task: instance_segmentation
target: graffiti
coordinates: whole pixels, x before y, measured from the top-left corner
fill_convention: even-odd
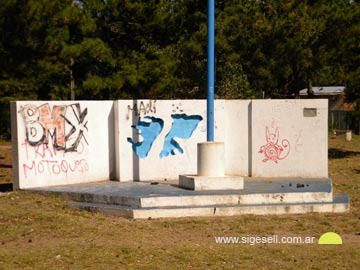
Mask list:
[[[25,122],[26,135],[26,139],[29,144],[34,147],[42,144],[49,145],[50,138],[53,145],[56,150],[62,150],[66,152],[76,152],[81,141],[84,140],[88,145],[85,134],[88,130],[87,125],[87,107],[82,112],[79,103],[68,105],[53,106],[52,111],[47,103],[38,107],[30,104],[23,106],[20,111]]]
[[[23,164],[23,171],[26,178],[31,170],[34,174],[36,176],[40,174],[45,173],[48,175],[58,175],[61,173],[67,174],[70,172],[78,172],[82,173],[89,170],[88,164],[85,159],[75,160],[71,162],[64,160],[42,160],[36,161],[34,160],[28,164],[26,163]]]
[[[139,118],[137,125],[131,127],[140,131],[139,135],[140,135],[145,139],[141,142],[134,142],[131,138],[127,138],[127,141],[131,143],[133,151],[137,154],[138,157],[143,158],[147,156],[151,148],[153,143],[161,132],[163,128],[164,122],[162,119],[157,118],[149,116],[146,116],[143,118],[149,121],[141,121],[141,118]]]
[[[284,159],[289,155],[290,151],[290,144],[288,140],[284,138],[281,142],[281,146],[279,143],[279,129],[277,126],[274,133],[271,133],[267,125],[265,129],[266,140],[266,144],[260,147],[260,149],[259,153],[264,154],[264,158],[261,162],[266,162],[270,160],[276,163],[279,161]]]
[[[32,176],[38,176],[43,174],[48,176],[59,175],[65,175],[67,176],[72,173],[84,173],[89,171],[89,166],[86,159],[82,158],[81,155],[84,148],[81,142],[78,148],[82,151],[75,152],[76,156],[73,156],[73,159],[65,159],[64,153],[62,158],[57,151],[54,145],[51,144],[47,145],[43,144],[35,146],[30,145],[30,144],[26,139],[21,145],[21,151],[23,151],[25,155],[25,162],[22,163],[22,168],[25,178]]]
[[[189,139],[194,131],[197,127],[202,118],[201,116],[195,115],[188,116],[185,114],[176,114],[171,116],[173,120],[171,129],[165,137],[163,149],[160,154],[160,158],[166,157],[170,154],[175,156],[175,150],[182,154],[183,150],[179,144],[175,139],[176,138],[185,139]]]
[[[303,139],[302,134],[303,130],[299,130],[297,134],[295,136],[296,139],[295,144],[295,152],[299,153],[302,151],[300,151],[303,145]]]
[[[82,139],[88,144],[88,143],[84,134],[84,133],[88,131],[87,125],[87,121],[85,121],[85,119],[87,115],[87,108],[85,108],[85,110],[81,112],[80,105],[79,103],[69,106],[72,110],[73,114],[76,118],[72,121],[69,120],[72,118],[68,118],[67,115],[64,118],[67,124],[68,124],[72,127],[71,128],[70,132],[66,135],[65,140],[69,142],[71,137],[75,138],[75,141],[71,144],[72,145],[68,148],[63,149],[67,152],[70,152],[77,151],[79,144]]]
[[[172,104],[172,113],[176,113],[178,112],[183,113],[182,104],[180,101],[179,103],[175,104],[176,103]]]
[[[141,100],[140,104],[135,104],[132,106],[128,105],[127,119],[129,119],[132,113],[136,116],[145,115],[149,114],[150,113],[156,113],[156,100],[149,100],[146,104],[142,101]]]
[[[177,151],[182,154],[184,152],[182,148],[175,138],[185,139],[189,139],[192,135],[194,131],[197,127],[199,123],[202,119],[202,117],[198,115],[194,115],[188,116],[185,114],[174,114],[170,116],[173,120],[173,122],[170,130],[165,137],[164,142],[163,148],[160,154],[160,158],[166,157],[171,154],[171,155],[175,155]],[[140,136],[143,137],[143,141],[134,142],[132,138],[127,138],[127,141],[132,144],[132,148],[133,150],[139,158],[146,158],[154,142],[162,131],[164,126],[164,120],[150,116],[145,116],[144,121],[139,118],[137,125],[131,127],[138,130]]]
[[[28,104],[22,107],[20,111],[25,123],[25,140],[22,146],[22,150],[25,154],[26,158],[21,167],[25,178],[32,176],[38,176],[43,174],[48,176],[61,175],[67,175],[71,173],[83,173],[88,171],[89,167],[87,162],[84,158],[80,156],[83,152],[85,147],[88,143],[85,135],[88,131],[87,124],[87,107],[82,111],[79,103],[68,105],[61,105],[50,107],[51,106],[47,103],[40,106]],[[65,158],[65,153],[76,152],[75,156]],[[62,158],[57,151],[62,151]]]

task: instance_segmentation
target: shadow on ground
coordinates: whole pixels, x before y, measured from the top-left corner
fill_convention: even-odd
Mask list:
[[[0,168],[12,168],[12,165],[4,164],[0,164]]]
[[[9,192],[13,191],[13,184],[11,183],[6,183],[4,184],[0,184],[0,192]]]
[[[329,148],[328,153],[328,157],[331,159],[338,159],[350,157],[360,155],[360,151],[352,151],[340,149],[334,148]]]

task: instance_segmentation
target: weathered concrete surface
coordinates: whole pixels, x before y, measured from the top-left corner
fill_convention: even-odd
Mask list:
[[[206,140],[206,100],[119,100],[115,102],[115,122],[116,160],[116,179],[120,181],[128,181],[139,180],[143,181],[154,180],[177,179],[179,174],[197,174],[197,144]],[[226,108],[223,100],[215,101],[215,108],[217,112],[215,118],[215,140],[224,141],[226,127],[224,121]]]
[[[327,161],[327,100],[215,100],[215,140],[225,142],[225,175],[271,177],[295,177],[320,178],[328,176]],[[206,100],[121,100],[116,102],[116,127],[117,179],[121,181],[142,180],[175,180],[179,174],[197,174],[196,145],[206,140]],[[188,128],[186,121],[193,121],[192,117],[199,117],[199,122],[193,126],[193,132],[187,136],[175,133]],[[175,118],[182,115],[187,116],[180,121]]]
[[[113,101],[17,101],[11,103],[14,182],[14,188],[27,188],[82,183],[104,180],[114,177],[115,171],[115,157],[113,132],[114,128]]]
[[[226,100],[225,105],[225,117],[224,121],[226,126],[224,143],[225,145],[225,175],[232,175],[247,176],[251,175],[251,120],[251,100]],[[217,113],[215,110],[215,117]]]
[[[243,177],[235,176],[217,176],[219,177],[214,176],[208,177],[210,176],[180,175],[179,178],[179,187],[192,190],[239,190],[244,188],[244,181]]]
[[[180,174],[197,175],[197,144],[206,141],[206,100],[119,100],[115,101],[18,101],[12,103],[12,132],[14,156],[14,188],[25,188],[69,184],[114,179],[124,181],[176,180]],[[293,177],[322,178],[328,176],[327,165],[327,100],[215,100],[215,140],[224,142],[225,175],[273,177]]]
[[[328,100],[310,100],[252,100],[252,111],[251,115],[252,121],[251,132],[252,136],[251,143],[251,175],[255,177],[300,177],[317,178],[328,177],[328,127]]]
[[[224,152],[225,148],[223,142],[202,142],[197,145],[197,176],[225,177],[225,154]]]
[[[77,202],[69,204],[75,208],[114,214],[126,217],[139,218],[147,218],[197,216],[252,214],[273,214],[319,212],[340,212],[349,210],[349,203],[344,196],[340,201],[333,201],[331,179],[251,179],[247,178],[244,182],[244,190],[214,190],[198,191],[181,189],[173,182],[158,183],[154,182],[127,182],[123,183],[115,182],[103,182],[87,184],[30,189],[37,192],[56,193]]]
[[[332,202],[322,202],[302,203],[264,204],[242,205],[201,206],[195,207],[173,207],[141,208],[132,208],[114,205],[87,203],[70,203],[67,205],[75,209],[102,213],[137,219],[162,218],[200,217],[223,216],[230,216],[250,214],[255,215],[268,215],[291,214],[318,213],[328,212],[333,213],[339,213],[350,211],[348,195],[337,195]]]

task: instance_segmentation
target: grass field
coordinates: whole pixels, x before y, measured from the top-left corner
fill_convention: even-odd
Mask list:
[[[335,193],[348,193],[351,198],[351,212],[343,214],[322,214],[267,216],[246,216],[214,218],[195,218],[148,220],[130,220],[122,218],[72,210],[64,206],[65,201],[59,197],[44,196],[27,192],[14,192],[0,193],[0,269],[107,269],[262,269],[360,269],[360,136],[354,136],[352,142],[347,142],[343,139],[329,139],[329,172],[333,182]],[[282,236],[309,236],[318,238],[322,234],[329,231],[336,232],[343,237],[343,245],[291,244],[215,244],[215,236],[267,236],[275,234]],[[0,149],[1,184],[11,182],[11,146],[1,144]]]

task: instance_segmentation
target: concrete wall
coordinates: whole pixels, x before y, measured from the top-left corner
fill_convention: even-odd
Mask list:
[[[116,173],[117,179],[121,181],[177,179],[179,174],[197,174],[197,143],[206,141],[206,100],[121,100],[115,102],[115,124],[116,158],[117,162]],[[215,100],[215,141],[230,141],[226,146],[226,173],[236,175],[248,175],[248,133],[247,129],[248,123],[248,113],[250,101]]]
[[[224,105],[225,107],[225,119],[224,119],[226,128],[225,133],[225,148],[226,174],[232,175],[248,176],[251,170],[251,155],[250,157],[251,149],[251,109],[251,100],[226,100]]]
[[[327,100],[215,100],[215,140],[225,142],[225,154],[226,174],[262,177],[328,177],[327,164]],[[177,179],[178,174],[196,174],[196,144],[206,140],[206,100],[140,100],[138,101],[117,101],[115,108],[116,119],[117,177],[120,181]],[[185,138],[172,134],[174,120],[172,116],[182,114],[191,117],[199,117],[200,121],[193,128],[193,133]],[[174,147],[174,153],[164,154],[163,150],[176,144],[182,148],[182,153]],[[147,131],[159,126],[156,136]],[[175,142],[167,139],[168,134],[174,135]],[[182,129],[181,125],[186,125],[184,120],[178,128]]]
[[[12,133],[14,149],[14,165],[15,187],[25,188],[68,184],[113,179],[121,181],[177,179],[179,174],[197,174],[197,143],[206,141],[206,100],[119,100],[114,102],[110,101],[54,101],[50,102],[30,101],[20,101],[12,103]],[[215,100],[215,140],[225,142],[225,158],[226,174],[233,175],[268,177],[327,177],[327,112],[328,108],[327,100]]]
[[[328,100],[312,99],[314,100],[256,100],[252,101],[252,125],[251,129],[252,137],[252,147],[251,172],[252,176],[275,177],[328,177],[328,165],[327,161],[328,149],[328,130],[327,126],[328,108]]]
[[[206,141],[206,101],[204,100],[128,100],[122,100],[115,103],[116,121],[115,127],[117,156],[117,177],[120,181],[176,179],[179,174],[196,174],[197,170],[197,143]],[[215,101],[216,116],[215,114],[215,140],[224,141],[227,134],[226,129],[227,121],[224,120],[228,111],[223,100]],[[233,171],[233,165],[229,168]],[[238,117],[237,112],[234,117]]]
[[[115,165],[114,138],[113,134],[114,126],[113,101],[78,101],[74,102],[68,101],[18,101],[11,103],[13,149],[14,163],[14,188],[28,188],[44,186],[60,185],[104,180],[114,177]]]

